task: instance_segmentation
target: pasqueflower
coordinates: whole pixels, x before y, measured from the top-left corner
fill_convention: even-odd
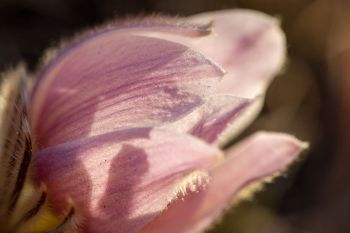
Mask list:
[[[18,169],[13,182],[14,192],[9,191],[6,207],[3,216],[9,215],[5,230],[15,232],[150,233],[165,233],[203,232],[230,205],[239,192],[253,182],[278,173],[294,160],[305,145],[290,135],[261,132],[253,135],[229,149],[222,149],[229,141],[254,119],[260,109],[267,85],[280,69],[285,58],[285,41],[277,20],[261,13],[244,10],[228,10],[202,14],[183,19],[158,16],[109,24],[78,36],[72,42],[64,44],[61,49],[52,52],[37,78],[28,101],[28,122],[23,116],[18,128],[24,156],[13,160]],[[31,150],[34,158],[29,167]],[[17,99],[23,99],[22,93]]]

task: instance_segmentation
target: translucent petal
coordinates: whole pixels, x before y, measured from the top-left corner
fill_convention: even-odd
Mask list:
[[[227,158],[219,165],[210,171],[211,180],[207,187],[199,192],[193,192],[183,198],[184,200],[179,199],[172,203],[165,212],[141,231],[143,233],[157,233],[161,232],[174,233],[198,233],[208,228],[213,221],[218,218],[224,209],[229,207],[237,193],[253,182],[280,171],[286,168],[292,161],[296,159],[301,150],[305,148],[305,144],[288,135],[273,133],[258,133],[235,146],[227,152]]]
[[[135,232],[164,210],[168,204],[180,194],[186,191],[188,187],[193,191],[206,183],[206,169],[218,162],[222,155],[219,150],[206,144],[191,136],[171,133],[159,130],[142,129],[138,128],[110,133],[89,138],[48,148],[40,152],[34,161],[37,176],[36,181],[47,185],[50,202],[54,210],[62,212],[68,208],[68,199],[71,199],[76,207],[77,213],[84,220],[81,224],[85,232],[98,233]]]

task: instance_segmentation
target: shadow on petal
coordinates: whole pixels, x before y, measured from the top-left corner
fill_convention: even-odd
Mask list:
[[[98,209],[92,213],[95,218],[93,222],[89,221],[84,224],[84,232],[89,232],[93,233],[100,232],[132,232],[136,230],[147,223],[149,219],[154,217],[157,213],[143,214],[141,208],[137,209],[137,204],[134,195],[135,193],[135,189],[141,181],[142,176],[148,171],[149,167],[146,153],[142,148],[138,148],[132,145],[124,144],[121,150],[115,157],[111,163],[107,185],[106,186],[107,188],[103,197],[98,203]],[[113,224],[108,224],[109,222],[113,222]]]

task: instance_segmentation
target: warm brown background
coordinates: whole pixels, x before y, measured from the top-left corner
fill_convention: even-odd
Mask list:
[[[245,202],[226,215],[223,222],[210,232],[266,233],[350,233],[350,142],[349,138],[350,134],[350,2],[345,0],[160,0],[128,0],[123,1],[103,0],[0,0],[0,72],[20,61],[26,61],[33,71],[44,49],[55,44],[63,37],[68,37],[81,30],[112,18],[156,12],[184,16],[204,11],[237,7],[258,9],[281,18],[283,27],[287,35],[289,50],[289,58],[288,65],[283,74],[278,77],[269,90],[265,107],[259,118],[244,134],[248,134],[259,129],[274,130],[288,132],[312,143],[309,151],[304,154],[304,160],[293,167],[288,177],[280,178],[263,193],[259,193],[253,201]]]

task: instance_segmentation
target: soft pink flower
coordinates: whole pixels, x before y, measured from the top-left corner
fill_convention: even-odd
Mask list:
[[[38,150],[34,163],[35,180],[47,186],[49,202],[55,214],[65,214],[78,222],[64,221],[65,227],[78,227],[78,231],[86,233],[100,233],[165,232],[170,233],[201,232],[209,226],[231,202],[237,193],[252,182],[273,174],[283,169],[296,158],[304,145],[289,135],[273,133],[257,133],[225,152],[217,147],[223,145],[252,121],[260,109],[266,88],[272,78],[282,66],[285,55],[285,41],[276,19],[257,12],[242,10],[230,10],[197,15],[187,19],[153,18],[127,21],[117,25],[111,24],[101,29],[87,33],[57,53],[41,74],[33,90],[30,107],[30,122]]]

